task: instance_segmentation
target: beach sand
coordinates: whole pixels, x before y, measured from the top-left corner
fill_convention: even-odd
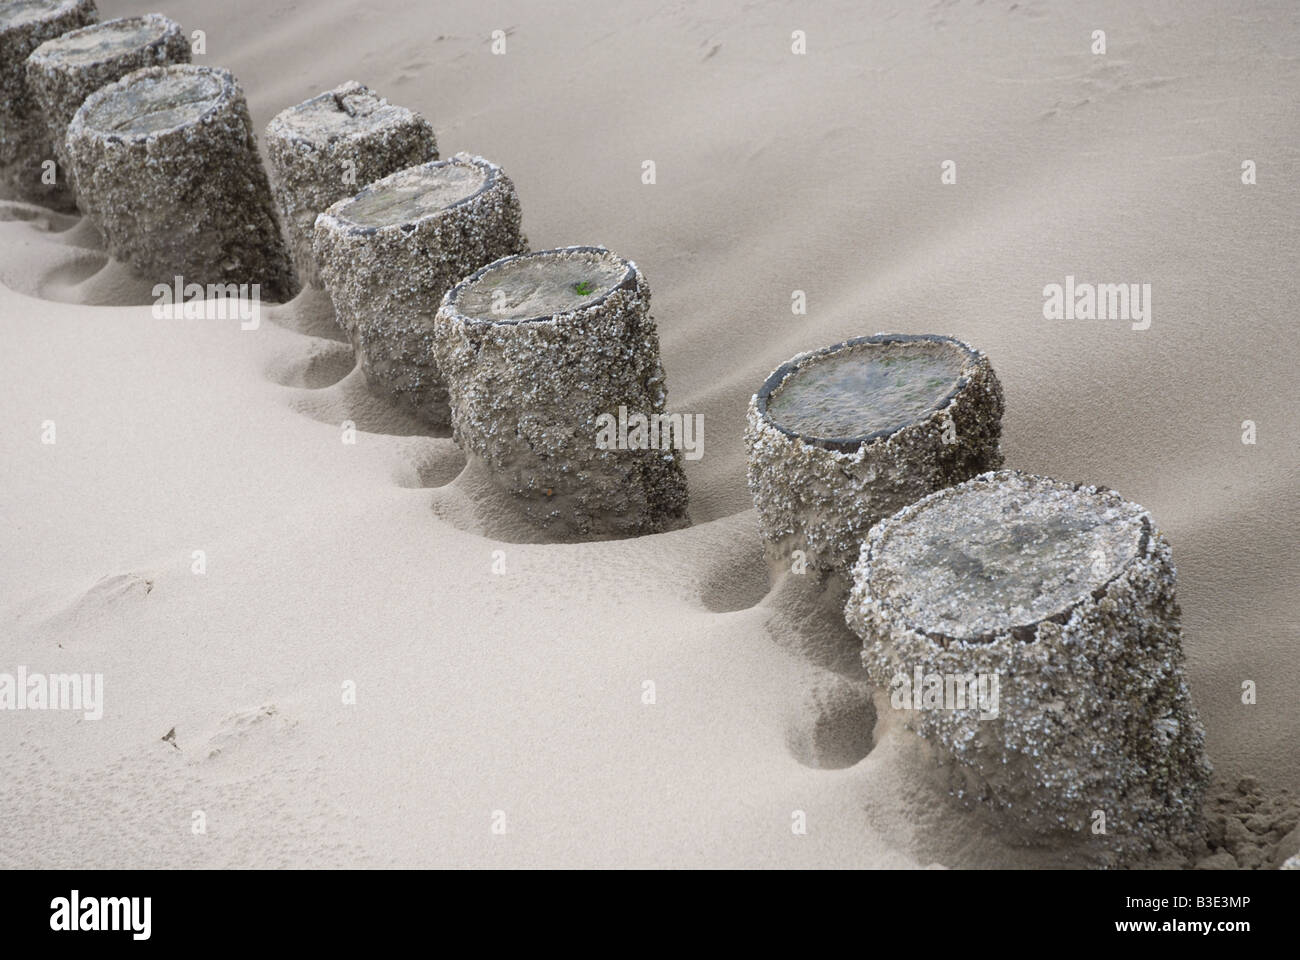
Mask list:
[[[672,411],[705,415],[704,457],[686,463],[692,525],[664,534],[597,543],[557,544],[515,522],[456,447],[368,393],[346,344],[301,301],[265,309],[256,331],[231,320],[155,319],[149,289],[107,258],[87,224],[16,203],[0,208],[0,669],[104,674],[104,718],[46,710],[0,713],[0,866],[626,866],[957,867],[1090,865],[1075,846],[1016,847],[948,796],[931,752],[878,693],[874,749],[848,768],[813,769],[787,745],[833,669],[858,679],[853,637],[834,605],[814,606],[803,584],[769,583],[745,476],[745,405],[772,369],[795,353],[878,331],[953,335],[987,352],[1007,395],[1002,446],[1008,468],[1109,486],[1149,509],[1174,548],[1190,684],[1221,794],[1253,775],[1265,794],[1300,790],[1297,526],[1300,482],[1294,319],[1300,200],[1300,8],[1294,4],[962,2],[707,3],[255,2],[100,2],[101,19],[157,10],[207,35],[201,62],[234,71],[260,133],[280,110],[352,78],[431,120],[444,157],[462,149],[499,163],[515,181],[533,248],[599,243],[639,264],[651,284]],[[1152,284],[1152,321],[1043,319],[1044,286],[1081,282]],[[791,53],[793,30],[806,31],[807,55]],[[1242,184],[1242,161],[1256,161],[1258,183]],[[940,183],[943,161],[956,161],[956,184]],[[506,54],[492,54],[492,31],[505,31]],[[794,290],[806,293],[807,314],[791,313]]]

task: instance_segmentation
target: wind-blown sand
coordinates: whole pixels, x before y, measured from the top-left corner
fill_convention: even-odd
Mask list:
[[[1300,789],[1297,529],[1300,476],[1295,317],[1300,220],[1300,8],[1293,3],[966,3],[580,3],[134,2],[100,1],[101,19],[156,10],[208,35],[203,63],[234,71],[260,132],[276,112],[351,78],[431,119],[444,156],[464,149],[503,165],[515,182],[534,249],[596,242],[636,261],[650,281],[673,411],[705,414],[705,456],[688,462],[692,527],[625,541],[555,545],[513,523],[456,447],[368,394],[340,334],[311,321],[310,303],[267,309],[256,332],[228,322],[152,318],[147,285],[108,261],[88,223],[6,202],[0,213],[0,669],[104,674],[105,718],[56,711],[0,712],[0,866],[632,865],[905,867],[1087,864],[1068,848],[1016,849],[947,798],[927,748],[880,697],[875,749],[847,769],[808,768],[787,747],[830,663],[855,672],[854,640],[837,608],[817,610],[789,583],[770,591],[745,476],[745,405],[772,368],[796,353],[878,331],[951,334],[988,353],[1006,392],[1003,444],[1007,467],[1112,487],[1150,510],[1174,547],[1191,686],[1221,793],[1253,774],[1265,792]],[[1043,319],[1043,287],[1071,275],[1080,282],[1152,284],[1153,322]],[[807,31],[807,56],[789,50],[794,29]],[[807,315],[791,314],[792,290],[807,292]],[[1089,52],[1094,29],[1106,30],[1106,56]],[[1245,159],[1258,163],[1258,184],[1240,182]],[[489,50],[495,29],[508,34],[504,57]],[[641,183],[642,161],[656,161],[657,184]],[[1258,444],[1241,443],[1243,420],[1257,424]],[[1258,704],[1241,704],[1245,680],[1258,684]],[[952,159],[958,182],[940,184],[941,162]],[[343,420],[356,421],[356,444],[341,443]]]

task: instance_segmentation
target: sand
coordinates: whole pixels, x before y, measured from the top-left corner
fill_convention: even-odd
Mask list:
[[[102,19],[157,10],[208,36],[202,63],[231,68],[246,93],[256,131],[282,109],[353,77],[430,119],[446,156],[462,149],[498,161],[516,182],[534,248],[599,243],[638,263],[652,286],[671,410],[705,415],[706,455],[688,463],[692,526],[660,535],[589,544],[551,544],[511,521],[447,436],[434,436],[366,391],[347,348],[305,301],[264,311],[256,331],[234,321],[154,319],[148,289],[107,259],[85,224],[26,205],[0,205],[0,669],[103,673],[104,718],[65,711],[0,712],[0,866],[543,865],[918,867],[1089,865],[1067,847],[1016,848],[949,798],[930,751],[879,695],[870,745],[851,727],[837,741],[867,755],[839,769],[809,766],[794,723],[827,671],[853,677],[857,649],[840,611],[793,580],[769,584],[745,478],[745,405],[771,369],[794,354],[876,331],[951,334],[988,353],[1006,392],[1002,447],[1009,468],[1113,487],[1149,510],[1174,547],[1191,690],[1222,792],[1253,775],[1258,795],[1300,790],[1297,629],[1300,430],[1295,415],[1295,337],[1300,7],[1280,0],[1230,10],[1216,3],[741,3],[628,3],[612,18],[574,1],[493,6],[450,0],[436,10],[397,1],[102,3]],[[1043,288],[1070,276],[1083,283],[1152,283],[1152,321],[1043,319]],[[1241,860],[1272,862],[1251,843],[1235,840]],[[1107,31],[1107,55],[1089,52],[1094,29]],[[791,31],[806,31],[807,55],[791,54]],[[492,54],[491,31],[506,32],[507,54]],[[1257,163],[1257,184],[1241,183],[1243,160]]]

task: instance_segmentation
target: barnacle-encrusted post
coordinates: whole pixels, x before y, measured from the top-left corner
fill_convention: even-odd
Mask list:
[[[46,41],[96,21],[97,13],[93,0],[13,0],[0,5],[0,178],[19,198],[64,210],[75,209],[73,195],[66,178],[57,178],[57,158],[41,106],[27,82],[25,64],[30,54]],[[54,163],[55,181],[50,183],[46,161]]]
[[[134,71],[146,67],[190,62],[192,49],[179,24],[159,14],[114,19],[78,29],[42,43],[28,58],[26,68],[28,85],[43,112],[61,173],[70,178],[72,173],[66,147],[68,127],[77,110],[92,93]],[[75,193],[75,181],[70,184]]]
[[[497,258],[527,250],[527,240],[522,232],[520,205],[512,182],[501,168],[480,157],[458,154],[452,158],[411,167],[376,181],[351,198],[338,202],[317,218],[314,233],[314,256],[342,327],[348,332],[369,386],[432,426],[450,425],[447,387],[434,354],[434,317],[445,292],[457,281]]]
[[[1112,853],[1127,854],[1162,841],[1176,841],[1197,826],[1210,771],[1203,752],[1204,735],[1184,678],[1180,620],[1170,548],[1147,511],[1112,491],[1002,470],[929,495],[874,526],[862,547],[846,612],[847,622],[863,640],[863,663],[874,683],[891,689],[895,705],[912,711],[908,722],[952,759],[958,793],[984,801],[1026,840],[1079,833]]]
[[[319,214],[379,179],[403,169],[439,158],[434,129],[422,116],[404,107],[393,105],[363,85],[351,81],[280,112],[267,126],[265,140],[273,188],[299,280],[305,285],[321,286],[312,246],[315,220]]]
[[[101,232],[111,253],[148,281],[170,283],[176,276],[201,285],[259,284],[261,299],[283,302],[294,290],[291,264],[279,230],[267,176],[259,158],[245,99],[232,74],[224,69],[185,64],[139,69],[90,95],[73,117],[66,142],[81,204]]]
[[[882,334],[848,341],[794,357],[774,371],[750,402],[746,435],[749,452],[748,479],[770,563],[824,576],[834,573],[846,578],[868,528],[882,517],[931,492],[1002,465],[998,447],[1003,400],[1002,389],[985,355],[948,336]]]
[[[599,247],[574,246],[499,260],[450,289],[438,313],[435,349],[449,386],[456,437],[469,456],[484,463],[498,485],[519,499],[529,520],[563,537],[629,536],[663,530],[684,521],[687,493],[680,461],[683,417],[665,415],[666,393],[656,325],[649,313],[650,287],[636,264]],[[636,430],[625,429],[635,418]]]

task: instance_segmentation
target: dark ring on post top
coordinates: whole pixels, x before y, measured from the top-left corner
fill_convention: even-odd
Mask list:
[[[939,335],[878,334],[873,336],[854,338],[798,356],[784,363],[773,372],[760,388],[756,396],[758,412],[765,422],[786,436],[828,449],[848,453],[854,452],[861,446],[890,436],[947,406],[968,384],[968,377],[960,375],[950,390],[927,411],[911,420],[855,437],[842,438],[838,437],[826,438],[803,434],[790,430],[769,416],[767,408],[770,395],[790,376],[808,362],[859,345],[921,342],[944,343],[958,348],[971,360],[978,360],[980,354],[968,345],[954,338]]]
[[[621,290],[633,290],[636,286],[637,268],[635,262],[620,257],[604,247],[587,245],[576,245],[508,256],[497,260],[480,268],[456,284],[446,295],[445,302],[453,306],[458,300],[460,293],[487,273],[517,260],[535,258],[550,254],[569,253],[585,253],[609,256],[627,263],[627,269],[622,279],[609,287],[597,297],[583,303],[574,310],[563,311],[563,313],[573,313],[600,305],[612,295]],[[471,317],[457,311],[456,315],[466,322],[506,326],[549,321],[559,313],[527,318],[499,318]]]

